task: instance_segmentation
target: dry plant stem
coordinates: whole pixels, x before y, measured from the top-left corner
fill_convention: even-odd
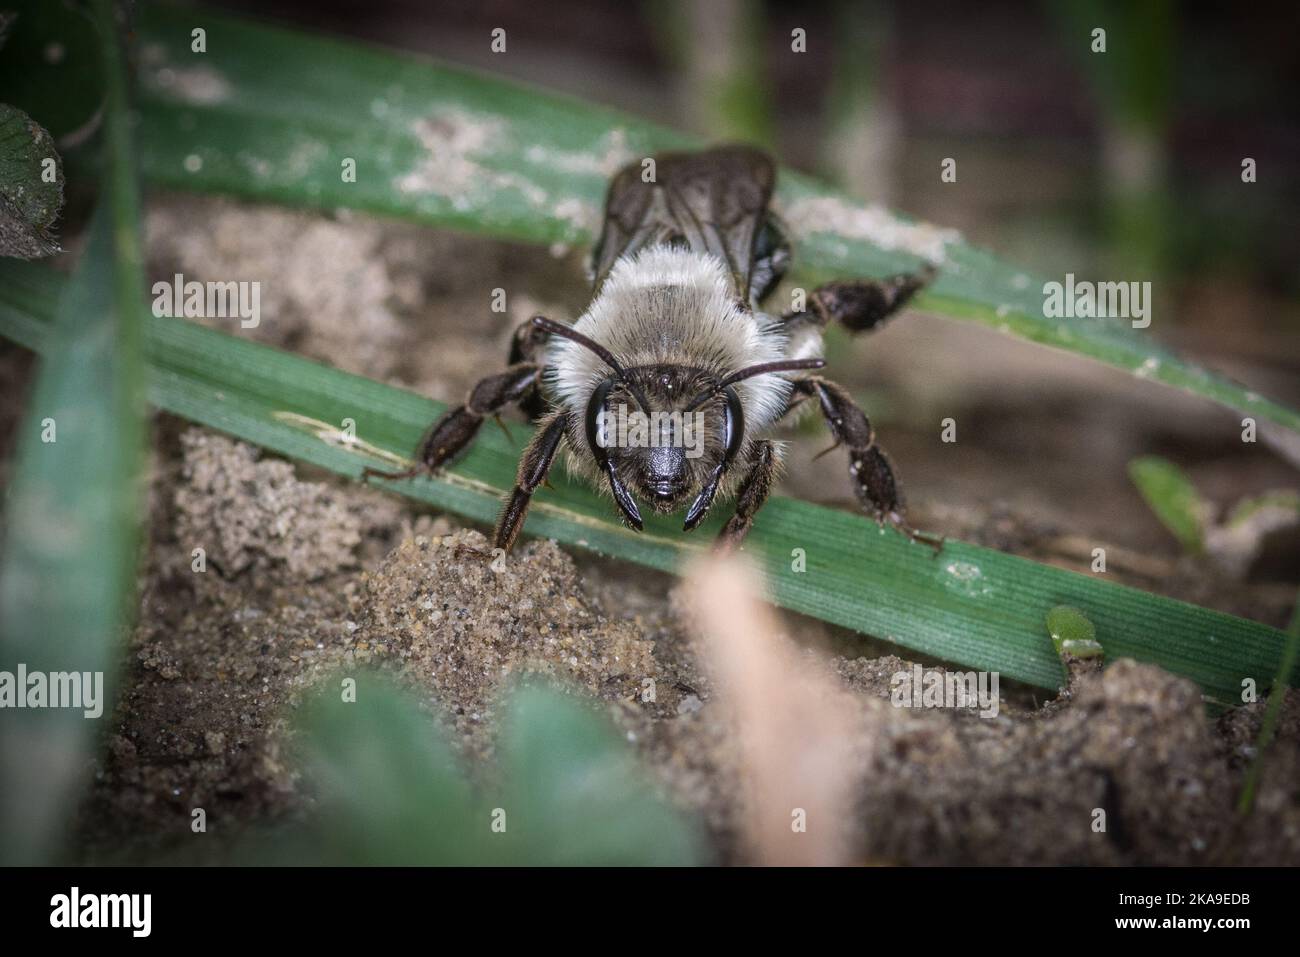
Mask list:
[[[846,848],[851,847],[851,816],[854,769],[855,711],[850,697],[831,677],[812,666],[780,632],[778,619],[762,597],[761,581],[755,570],[740,557],[730,553],[703,560],[686,576],[687,603],[706,658],[718,681],[718,699],[740,744],[744,836],[757,863],[772,865],[841,865]]]

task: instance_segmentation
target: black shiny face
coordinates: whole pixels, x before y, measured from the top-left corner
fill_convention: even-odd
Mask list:
[[[657,508],[662,507],[669,510],[676,506],[689,489],[690,481],[690,470],[685,448],[673,446],[661,446],[648,449],[640,456],[635,471],[639,476],[639,487],[643,497],[648,497]]]
[[[734,456],[743,437],[743,416],[733,389],[716,392],[718,378],[702,371],[672,365],[627,370],[625,381],[611,376],[595,391],[588,405],[586,423],[589,442],[598,465],[611,477],[611,490],[626,518],[635,526],[640,520],[633,497],[666,514],[698,502],[703,491],[708,495],[694,521],[703,517],[728,457]]]

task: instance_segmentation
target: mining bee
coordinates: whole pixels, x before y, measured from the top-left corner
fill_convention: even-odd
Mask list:
[[[816,374],[823,366],[823,330],[834,320],[855,332],[872,329],[901,308],[932,277],[932,270],[880,280],[840,281],[818,287],[808,298],[809,308],[775,317],[760,309],[789,267],[790,247],[769,206],[775,182],[775,165],[765,153],[742,145],[655,156],[653,182],[644,181],[641,162],[629,164],[614,177],[608,190],[602,234],[592,254],[593,298],[585,313],[571,326],[538,315],[520,326],[513,335],[508,368],[478,381],[462,404],[448,410],[424,435],[411,469],[396,473],[367,469],[366,474],[395,480],[436,471],[464,449],[487,418],[516,403],[538,422],[496,526],[495,546],[509,551],[520,531],[531,500],[563,446],[570,471],[607,490],[627,525],[639,531],[644,523],[637,500],[664,514],[686,507],[684,529],[694,530],[716,501],[735,498],[735,510],[717,538],[722,548],[742,541],[771,489],[783,455],[782,445],[762,435],[803,408],[818,406],[835,444],[847,448],[851,481],[861,505],[880,523],[890,522],[914,539],[925,538],[907,524],[894,472],[867,419],[844,388]]]

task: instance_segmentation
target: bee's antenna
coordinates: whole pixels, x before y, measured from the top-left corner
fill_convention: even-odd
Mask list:
[[[821,358],[781,360],[749,366],[730,374],[692,401],[685,411],[691,411],[715,395],[737,382],[754,376],[776,372],[816,369],[824,368],[825,360]]]
[[[537,314],[531,321],[534,327],[547,333],[571,340],[591,351],[614,370],[619,379],[625,383],[646,414],[650,414],[650,405],[641,391],[628,377],[626,371],[618,362],[610,351],[603,346],[569,326]]]

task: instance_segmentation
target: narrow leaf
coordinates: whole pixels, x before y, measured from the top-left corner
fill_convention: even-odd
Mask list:
[[[111,718],[114,675],[131,610],[136,568],[143,411],[142,319],[145,313],[139,241],[139,208],[125,77],[110,0],[96,0],[108,103],[106,112],[105,191],[89,229],[89,240],[73,280],[42,285],[45,326],[42,336],[43,360],[20,436],[16,469],[7,499],[3,552],[0,556],[0,672],[43,676],[47,692],[44,708],[5,710],[0,733],[0,856],[5,863],[48,863],[60,850],[96,736]],[[15,691],[30,703],[41,678]],[[8,293],[24,290],[22,279],[0,282]]]
[[[1146,502],[1164,526],[1174,535],[1185,550],[1193,554],[1202,554],[1210,508],[1209,504],[1203,500],[1187,475],[1174,463],[1156,456],[1144,456],[1130,462],[1128,468],[1130,477]]]

